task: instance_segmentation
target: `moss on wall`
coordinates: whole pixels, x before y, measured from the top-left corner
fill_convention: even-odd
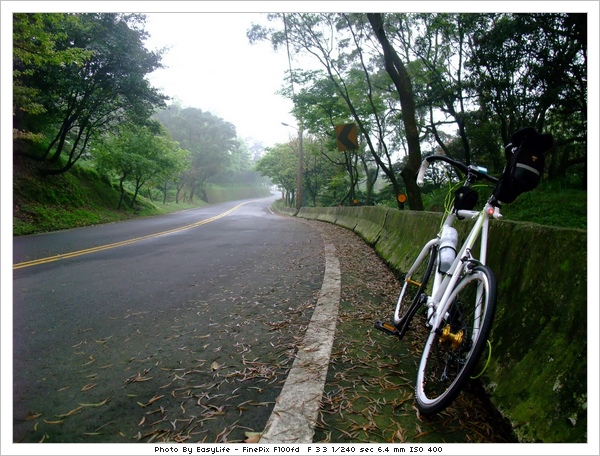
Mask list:
[[[490,231],[491,238],[488,262],[497,276],[499,285],[497,311],[491,339],[496,353],[484,381],[494,403],[516,425],[515,430],[521,441],[564,442],[584,442],[587,438],[587,241],[585,231],[509,222],[497,222],[492,224]]]
[[[524,442],[587,442],[587,234],[585,230],[565,229],[515,222],[491,221],[487,262],[496,275],[498,283],[498,299],[496,315],[491,337],[493,359],[482,377],[483,383],[497,409],[512,422],[519,439]],[[440,213],[403,211],[380,207],[354,207],[350,208],[307,208],[300,211],[299,216],[335,223],[353,230],[369,243],[392,269],[400,274],[408,268],[424,244],[437,233],[441,220]],[[471,221],[456,224],[460,239],[464,240],[472,225]]]

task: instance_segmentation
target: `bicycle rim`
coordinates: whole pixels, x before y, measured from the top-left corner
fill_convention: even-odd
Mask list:
[[[447,407],[456,397],[475,366],[487,342],[494,315],[496,302],[496,282],[492,272],[487,266],[477,266],[457,284],[450,298],[451,305],[440,327],[430,333],[423,352],[418,372],[416,390],[416,401],[420,412],[426,415],[435,414]]]

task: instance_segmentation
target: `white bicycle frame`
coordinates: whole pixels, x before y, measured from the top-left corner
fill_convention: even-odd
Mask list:
[[[441,320],[447,317],[448,309],[454,297],[452,293],[458,281],[462,276],[461,272],[467,267],[469,260],[473,260],[472,249],[481,234],[480,251],[478,263],[485,264],[487,255],[487,248],[489,221],[491,217],[499,219],[501,215],[498,208],[487,203],[482,211],[465,210],[459,210],[457,214],[451,213],[447,216],[437,237],[431,240],[424,246],[412,267],[406,275],[410,277],[425,258],[433,246],[439,245],[442,230],[445,225],[452,226],[456,220],[457,216],[461,219],[475,219],[475,223],[465,241],[458,252],[455,259],[447,273],[441,273],[437,267],[433,272],[434,278],[431,295],[427,295],[427,320],[434,332],[440,327]],[[400,321],[400,301],[398,301],[394,315],[394,320],[397,325]],[[477,303],[481,297],[481,289],[478,289]],[[435,254],[439,254],[439,248]],[[477,312],[481,308],[477,306]]]

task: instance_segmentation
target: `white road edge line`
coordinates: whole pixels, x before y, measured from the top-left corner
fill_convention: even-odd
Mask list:
[[[319,405],[324,389],[334,337],[338,313],[341,290],[341,276],[339,262],[334,245],[325,238],[325,274],[317,303],[302,343],[299,347],[296,357],[280,395],[261,436],[260,443],[312,443],[319,410]]]

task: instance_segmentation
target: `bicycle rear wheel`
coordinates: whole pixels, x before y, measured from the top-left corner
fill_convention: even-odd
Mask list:
[[[479,265],[458,282],[449,299],[450,305],[446,316],[441,325],[430,333],[424,349],[418,371],[415,396],[419,411],[425,415],[432,415],[446,408],[457,396],[477,363],[480,356],[486,345],[493,321],[496,304],[496,281],[490,267]]]

